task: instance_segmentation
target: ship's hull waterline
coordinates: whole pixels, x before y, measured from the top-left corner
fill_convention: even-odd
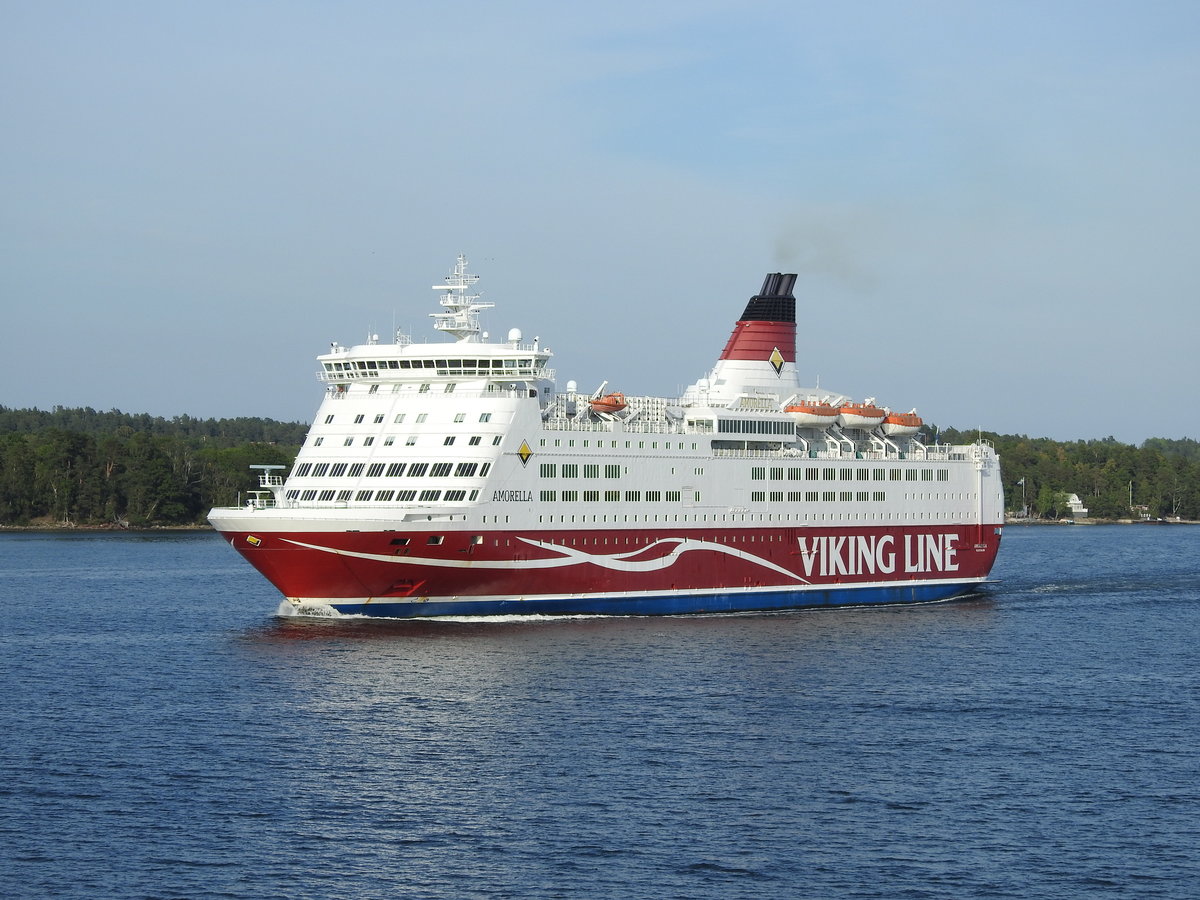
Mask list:
[[[299,609],[332,609],[340,613],[404,618],[485,615],[655,615],[761,611],[837,606],[933,602],[969,593],[986,580],[1000,544],[999,528],[950,527],[946,528],[806,529],[755,529],[751,531],[699,531],[695,533],[630,531],[469,535],[426,531],[369,533],[227,533],[228,541]],[[516,545],[524,550],[518,557],[507,551]],[[395,541],[407,542],[398,552]]]

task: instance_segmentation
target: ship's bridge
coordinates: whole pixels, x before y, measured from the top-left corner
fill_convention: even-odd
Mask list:
[[[399,330],[391,343],[380,343],[378,334],[369,335],[367,343],[347,348],[334,342],[329,352],[318,357],[321,368],[317,373],[318,381],[342,385],[355,381],[386,380],[393,382],[419,381],[432,377],[456,378],[465,377],[510,381],[519,379],[553,383],[555,372],[547,366],[553,353],[540,345],[540,338],[535,336],[532,343],[522,342],[521,330],[510,329],[504,342],[490,341],[480,325],[479,312],[494,305],[471,291],[479,278],[467,271],[467,258],[460,254],[455,268],[442,285],[432,287],[441,294],[439,302],[445,311],[431,314],[435,328],[457,338],[453,343],[417,344]]]
[[[333,383],[375,379],[404,380],[429,377],[531,378],[553,380],[556,374],[547,365],[552,354],[536,344],[513,343],[503,345],[476,345],[464,346],[459,344],[429,345],[362,345],[351,348],[335,348],[333,352],[317,357],[323,368],[316,373],[319,381]]]

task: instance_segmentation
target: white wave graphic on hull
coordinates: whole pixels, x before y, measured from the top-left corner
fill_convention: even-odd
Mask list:
[[[633,572],[659,571],[673,566],[678,559],[687,552],[705,550],[722,553],[771,570],[802,583],[811,583],[792,572],[765,559],[738,549],[715,543],[687,538],[665,538],[634,551],[614,554],[590,554],[575,548],[524,538],[517,538],[531,546],[559,554],[559,556],[539,559],[511,560],[442,559],[422,557],[386,555],[339,549],[288,539],[282,540],[295,546],[336,555],[401,565],[421,565],[434,567],[472,569],[546,569],[591,564],[614,571]],[[660,546],[675,544],[669,553],[652,559],[632,559]]]

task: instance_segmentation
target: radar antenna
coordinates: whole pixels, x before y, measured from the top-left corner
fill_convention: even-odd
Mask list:
[[[479,280],[479,276],[467,273],[467,258],[459,253],[453,273],[445,277],[445,284],[432,286],[434,290],[443,292],[439,302],[448,311],[429,315],[435,319],[434,328],[452,334],[460,342],[479,342],[481,332],[479,318],[479,311],[495,306],[490,302],[481,302],[481,294],[469,293],[469,289]]]

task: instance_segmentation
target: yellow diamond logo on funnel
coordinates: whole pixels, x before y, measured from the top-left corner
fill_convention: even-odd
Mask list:
[[[780,374],[785,360],[776,346],[769,358],[769,361],[775,370],[777,374]]]
[[[527,442],[523,440],[521,445],[518,451],[518,455],[521,460],[523,465],[527,464],[533,453]]]

